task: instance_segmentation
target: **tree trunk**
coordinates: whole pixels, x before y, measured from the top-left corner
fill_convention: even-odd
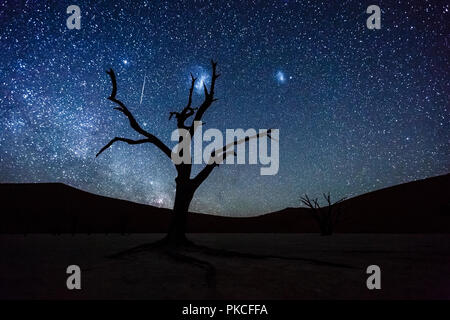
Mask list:
[[[327,236],[332,235],[333,231],[333,226],[330,220],[326,219],[324,219],[324,220],[320,226],[321,234],[323,236]]]
[[[188,243],[186,236],[187,218],[189,207],[195,191],[191,187],[188,183],[181,182],[177,182],[176,187],[176,192],[174,205],[170,224],[168,233],[166,237],[167,240],[170,245],[181,246]]]

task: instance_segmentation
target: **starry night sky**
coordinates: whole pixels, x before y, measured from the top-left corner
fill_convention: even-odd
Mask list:
[[[115,105],[107,99],[112,89],[105,70],[112,67],[118,75],[118,96],[129,108],[143,127],[173,147],[170,136],[177,123],[168,121],[169,111],[180,111],[187,101],[190,71],[208,83],[211,58],[218,60],[218,72],[222,74],[216,85],[216,95],[219,99],[204,116],[206,128],[280,128],[280,169],[276,176],[260,176],[258,165],[225,165],[218,167],[198,190],[191,205],[191,210],[226,215],[251,215],[299,205],[299,193],[315,196],[330,191],[333,197],[352,196],[396,184],[450,172],[449,79],[449,5],[444,1],[241,1],[80,1],[3,1],[0,6],[0,182],[61,182],[95,193],[170,208],[174,195],[176,171],[168,159],[152,144],[133,146],[117,143],[96,159],[94,154],[114,136],[139,138],[123,115],[112,109]],[[367,30],[365,9],[373,3],[382,7],[381,30]],[[81,8],[81,30],[68,30],[66,8],[73,3]],[[203,100],[202,91],[196,91],[193,103],[198,104]],[[140,100],[144,76],[147,81],[141,105]]]

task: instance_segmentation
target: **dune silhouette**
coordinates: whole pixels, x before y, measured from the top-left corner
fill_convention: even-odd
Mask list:
[[[0,233],[131,233],[166,233],[169,226],[171,210],[93,194],[59,183],[38,183],[36,184],[0,184],[0,198],[2,210]],[[393,186],[342,201],[342,221],[336,226],[335,233],[450,233],[450,174]],[[283,210],[253,217],[226,217],[197,213],[190,213],[187,228],[189,233],[307,233],[319,231],[309,209],[303,208],[287,208]]]

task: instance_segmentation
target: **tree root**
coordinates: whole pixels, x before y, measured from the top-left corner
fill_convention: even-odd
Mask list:
[[[215,288],[216,284],[215,278],[216,274],[216,268],[210,263],[206,261],[181,253],[184,249],[196,247],[193,243],[187,240],[182,244],[175,245],[169,242],[166,237],[155,242],[143,244],[129,249],[124,250],[114,254],[107,256],[107,258],[116,259],[123,259],[139,253],[156,251],[176,261],[196,266],[206,270],[206,282],[209,288]]]
[[[206,270],[206,282],[209,288],[215,288],[216,286],[216,268],[210,263],[181,253],[176,251],[166,251],[165,254],[177,261],[184,263],[191,264],[199,267]]]
[[[355,269],[360,269],[353,266],[314,259],[299,257],[289,257],[274,255],[268,255],[248,253],[241,252],[223,249],[218,249],[196,244],[186,239],[181,243],[174,244],[166,238],[164,238],[155,242],[147,243],[107,256],[112,259],[123,259],[141,253],[155,251],[172,259],[179,262],[189,264],[206,270],[206,281],[208,288],[216,288],[216,269],[214,265],[206,261],[185,254],[185,252],[198,253],[206,254],[211,256],[226,257],[237,257],[251,259],[273,259],[297,261],[301,261],[313,264],[338,268]]]
[[[151,243],[147,243],[130,248],[110,255],[106,256],[107,258],[116,259],[121,259],[137,253],[146,252],[155,250],[163,248],[167,246],[167,241],[164,237],[163,239]]]
[[[360,269],[349,265],[331,262],[315,259],[299,257],[290,257],[274,255],[270,255],[247,253],[224,249],[218,249],[196,244],[188,240],[181,244],[175,245],[171,244],[166,237],[160,240],[152,243],[143,244],[108,256],[108,258],[119,259],[127,257],[134,254],[156,250],[161,250],[165,253],[169,252],[178,254],[182,251],[198,252],[213,256],[232,257],[236,257],[252,259],[273,259],[297,261],[302,261],[318,265],[350,269]],[[204,262],[202,260],[198,260]]]

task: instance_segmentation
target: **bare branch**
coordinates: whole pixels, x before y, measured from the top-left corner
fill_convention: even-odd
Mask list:
[[[345,197],[333,203],[331,200],[330,192],[326,193],[323,193],[323,197],[327,203],[327,207],[321,207],[319,203],[317,198],[311,200],[306,194],[300,197],[300,201],[307,207],[311,209],[313,213],[313,217],[318,221],[319,225],[322,235],[328,235],[332,234],[334,228],[337,223],[338,222],[342,212],[341,207],[339,204],[346,199]]]
[[[188,129],[190,128],[185,125],[185,121],[196,112],[194,111],[198,109],[197,108],[185,107],[180,114],[180,112],[170,112],[169,121],[174,115],[177,120],[177,127],[180,129]]]
[[[195,178],[192,179],[192,183],[193,182],[195,186],[200,186],[207,178],[216,166],[218,166],[218,164],[214,163],[213,164],[207,165],[197,174]]]
[[[192,74],[192,73],[190,74],[191,78],[191,86],[189,91],[189,95],[188,102],[185,108],[186,110],[186,108],[190,108],[192,103],[192,97],[195,84],[196,79],[197,80]]]
[[[236,140],[223,146],[222,148],[214,150],[211,156],[215,155],[220,157],[221,153],[228,152],[228,149],[235,146],[249,141],[253,139],[258,139],[267,136],[271,139],[274,140],[274,138],[271,138],[270,134],[271,132],[271,128],[266,131],[260,132],[255,135],[251,136],[246,136],[245,138],[238,140]]]
[[[162,141],[152,134],[143,129],[138,123],[132,114],[122,101],[121,101],[116,98],[117,92],[117,83],[115,74],[112,68],[108,71],[105,72],[110,76],[112,85],[112,91],[110,97],[107,99],[117,104],[119,107],[113,108],[121,112],[129,119],[130,125],[135,131],[148,138],[149,139],[144,139],[158,147],[162,151],[170,158],[172,153],[171,151]],[[104,150],[103,150],[97,154],[97,156]],[[123,140],[115,140],[118,141],[125,141]],[[142,141],[141,139],[137,141]],[[114,140],[111,144],[115,142]]]
[[[318,200],[316,197],[313,201],[316,209],[321,209],[320,204],[319,206]]]
[[[198,109],[198,110],[195,115],[194,120],[190,128],[190,132],[193,137],[196,128],[194,126],[195,121],[201,121],[204,114],[206,112],[213,102],[217,101],[219,99],[214,98],[214,94],[215,84],[216,80],[220,77],[220,74],[217,74],[216,70],[217,66],[217,62],[211,60],[212,69],[212,73],[211,84],[209,90],[204,83],[204,92],[205,96],[203,102]]]
[[[97,158],[101,153],[107,149],[113,144],[118,141],[126,142],[126,143],[130,144],[134,144],[151,143],[150,139],[145,139],[135,140],[124,138],[119,137],[115,137],[99,151],[96,155]]]
[[[323,196],[325,200],[328,204],[329,206],[333,205],[331,203],[331,199],[329,191],[328,194],[323,193]]]
[[[208,177],[215,167],[218,167],[227,157],[231,155],[236,156],[237,154],[233,151],[235,150],[232,150],[225,153],[223,153],[218,156],[216,156],[212,155],[209,160],[209,163],[198,173],[196,177],[192,179],[194,185],[198,186]]]
[[[313,218],[319,223],[320,226],[323,223],[322,218],[320,214],[320,210],[321,210],[320,206],[318,203],[318,199],[316,198],[311,200],[306,193],[304,196],[300,197],[301,202],[307,207],[311,209],[312,214]]]
[[[174,115],[177,120],[177,127],[179,128],[188,129],[190,128],[185,125],[185,121],[191,116],[194,115],[195,111],[199,108],[193,108],[191,107],[192,103],[192,97],[196,79],[191,72],[191,86],[189,92],[188,102],[185,108],[180,112],[170,112],[169,121]]]
[[[306,206],[312,209],[314,209],[314,207],[309,198],[307,194],[304,194],[306,195],[300,197],[301,202]]]
[[[252,139],[257,139],[267,135],[270,139],[270,133],[271,129],[266,131],[249,137],[247,135],[245,138],[238,140],[223,146],[222,148],[214,150],[211,154],[208,164],[201,170],[193,180],[196,183],[201,183],[207,178],[214,168],[220,164],[217,162],[222,162],[227,156],[232,155],[238,155],[234,152],[234,146],[250,141]],[[227,150],[232,147],[232,150]]]

